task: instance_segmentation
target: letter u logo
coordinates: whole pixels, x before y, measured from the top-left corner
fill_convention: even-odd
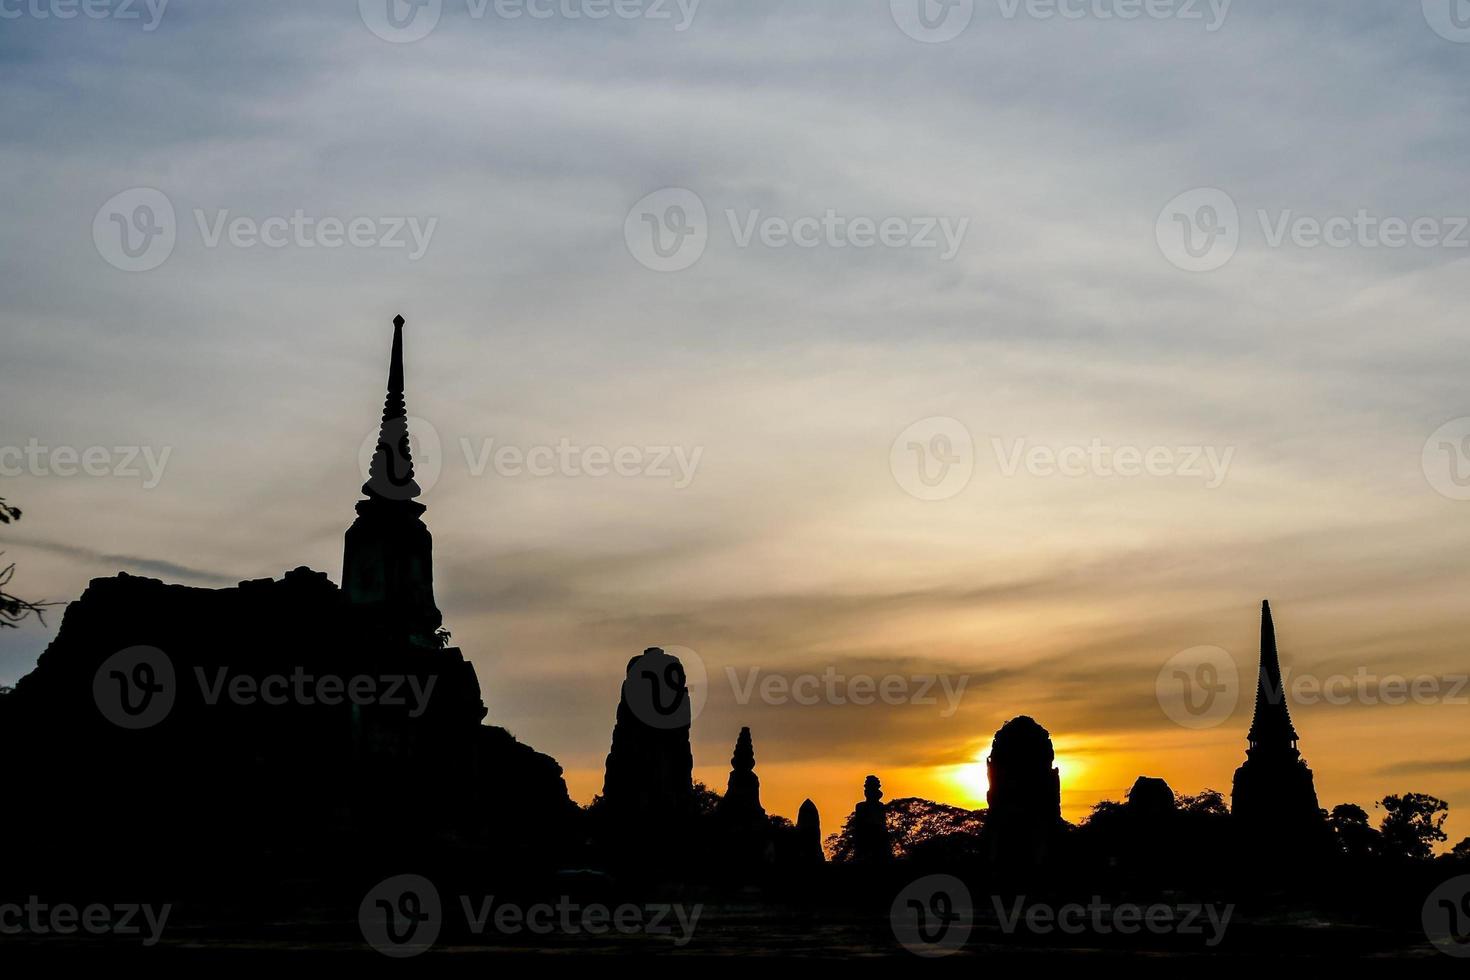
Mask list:
[[[679,709],[687,695],[686,688],[686,680],[681,666],[677,663],[670,663],[663,670],[662,675],[647,667],[642,669],[641,676],[648,681],[650,688],[650,701],[653,708],[657,713],[665,717],[671,716]],[[671,700],[666,700],[665,693],[671,693]]]
[[[942,941],[948,933],[951,924],[958,919],[953,908],[953,900],[949,894],[941,891],[931,896],[927,907],[919,899],[909,899],[907,905],[915,913],[917,933],[923,942],[933,944]],[[932,911],[932,925],[929,919]]]
[[[153,700],[154,695],[163,691],[163,686],[157,682],[153,665],[145,661],[134,664],[131,676],[120,670],[110,670],[108,676],[116,682],[119,690],[119,704],[125,714],[136,717],[147,711]],[[131,695],[136,690],[140,699],[135,703]]]
[[[396,906],[386,899],[377,899],[376,906],[383,911],[387,938],[394,944],[401,945],[411,940],[417,932],[419,925],[429,917],[423,912],[420,897],[412,891],[405,891],[400,895]]]

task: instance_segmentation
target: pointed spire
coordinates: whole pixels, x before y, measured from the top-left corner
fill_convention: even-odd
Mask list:
[[[404,388],[404,377],[402,355],[402,330],[406,322],[401,315],[396,315],[393,321],[394,335],[390,358],[390,369],[388,387],[390,392],[397,392],[402,395]]]
[[[726,792],[720,803],[720,813],[742,819],[753,818],[764,820],[764,811],[760,804],[759,791],[759,779],[754,772],[755,759],[750,729],[744,726],[738,735],[731,761],[732,768],[728,779]]]
[[[369,497],[391,500],[410,500],[419,496],[421,491],[415,480],[410,448],[404,388],[403,351],[403,327],[405,322],[401,315],[395,317],[387,391],[378,440],[370,465],[368,478],[361,490]]]
[[[751,733],[749,727],[743,727],[738,736],[731,762],[732,768],[737,771],[750,772],[754,770],[755,760]]]
[[[1293,748],[1298,736],[1291,722],[1278,655],[1273,619],[1268,601],[1262,602],[1260,659],[1254,716],[1247,738],[1252,747],[1263,744],[1273,748]]]

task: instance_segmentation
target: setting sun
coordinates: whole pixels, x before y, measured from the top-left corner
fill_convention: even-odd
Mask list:
[[[1064,751],[1057,751],[1054,764],[1058,771],[1060,783],[1064,792],[1075,788],[1082,777],[1087,771],[1087,767],[1079,755]]]
[[[955,803],[971,808],[980,808],[985,805],[988,788],[988,780],[986,767],[983,756],[976,761],[962,765],[947,767],[944,780],[951,786]]]
[[[992,748],[988,745],[983,751],[977,753],[973,761],[961,764],[937,767],[937,781],[948,792],[944,799],[954,804],[974,809],[984,808],[987,804],[989,781],[986,761]],[[1089,768],[1076,749],[1058,751],[1054,763],[1064,795],[1078,789]]]

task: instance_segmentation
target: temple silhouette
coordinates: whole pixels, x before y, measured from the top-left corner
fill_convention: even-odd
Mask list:
[[[1253,718],[1247,737],[1247,760],[1235,771],[1232,796],[1232,815],[1254,846],[1286,849],[1323,846],[1324,817],[1319,806],[1312,773],[1298,750],[1298,735],[1291,720],[1269,601],[1262,601],[1260,653]]]
[[[416,500],[422,494],[414,474],[404,391],[403,344],[404,318],[395,316],[386,398],[377,444],[370,461],[368,478],[361,488],[366,499],[356,503],[357,518],[345,534],[342,587],[349,601],[377,620],[396,639],[427,648],[443,647],[442,618],[433,594],[432,536],[421,518],[427,508]]]
[[[222,590],[178,586],[125,574],[94,580],[66,610],[56,636],[33,669],[3,701],[0,730],[9,743],[33,747],[16,758],[9,783],[28,803],[14,829],[49,855],[33,869],[22,859],[13,870],[23,879],[190,880],[204,888],[228,890],[230,881],[333,874],[362,862],[453,860],[499,866],[558,864],[575,848],[578,809],[568,796],[560,765],[483,720],[487,713],[474,667],[448,640],[433,592],[432,542],[414,477],[404,393],[402,317],[395,319],[380,434],[344,546],[343,586],[306,567]],[[110,828],[133,843],[122,850],[93,832],[102,805]],[[233,860],[225,873],[195,859],[219,849],[226,840]]]
[[[342,585],[306,567],[221,590],[186,587],[123,573],[91,581],[32,670],[0,702],[0,737],[14,747],[5,781],[16,804],[0,815],[8,839],[25,843],[8,862],[0,897],[50,890],[86,896],[132,890],[190,898],[203,922],[234,921],[240,905],[292,922],[318,907],[354,907],[367,883],[411,869],[472,888],[524,893],[677,894],[696,885],[782,910],[764,928],[806,930],[822,916],[869,914],[920,873],[960,875],[976,890],[1069,894],[1266,895],[1290,903],[1278,871],[1283,861],[1312,873],[1288,884],[1349,902],[1364,879],[1386,895],[1409,875],[1375,863],[1388,849],[1348,806],[1324,815],[1290,713],[1270,604],[1263,601],[1256,696],[1245,761],[1235,772],[1230,807],[1214,790],[1181,797],[1161,779],[1140,775],[1123,802],[1103,801],[1080,827],[1066,822],[1052,734],[1030,715],[1014,717],[995,731],[987,760],[987,809],[973,811],[912,797],[885,802],[880,775],[867,775],[850,814],[825,841],[817,807],[806,799],[794,823],[764,808],[753,729],[736,730],[723,794],[695,782],[690,694],[682,662],[654,646],[626,662],[599,796],[584,808],[570,800],[560,764],[485,721],[487,712],[473,665],[451,641],[434,594],[433,543],[414,470],[405,394],[404,319],[393,320],[384,411],[355,518],[344,534]]]
[[[995,733],[987,763],[988,790],[985,835],[992,860],[1009,864],[1040,865],[1056,845],[1062,825],[1060,776],[1054,765],[1055,753],[1050,734],[1029,716],[1020,716],[1008,722]]]

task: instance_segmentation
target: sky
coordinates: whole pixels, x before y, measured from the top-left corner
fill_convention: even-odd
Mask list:
[[[697,777],[723,790],[736,733],[751,726],[766,809],[789,817],[810,796],[833,831],[877,773],[887,793],[980,807],[990,737],[1008,718],[1029,713],[1053,734],[1069,820],[1152,774],[1181,792],[1229,789],[1249,721],[1261,599],[1272,600],[1297,728],[1324,807],[1416,790],[1451,801],[1450,843],[1470,835],[1470,604],[1470,358],[1465,345],[1470,11],[1449,1],[959,0],[517,0],[285,2],[0,0],[0,156],[8,197],[0,235],[0,494],[25,512],[0,538],[21,595],[65,601],[120,570],[213,589],[307,565],[340,577],[342,542],[381,405],[392,316],[407,317],[408,400],[446,624],[480,676],[490,720],[559,760],[580,803],[599,791],[624,664],[648,645],[676,649],[706,677],[692,734]],[[59,616],[0,634],[0,683],[23,676],[56,632]]]

